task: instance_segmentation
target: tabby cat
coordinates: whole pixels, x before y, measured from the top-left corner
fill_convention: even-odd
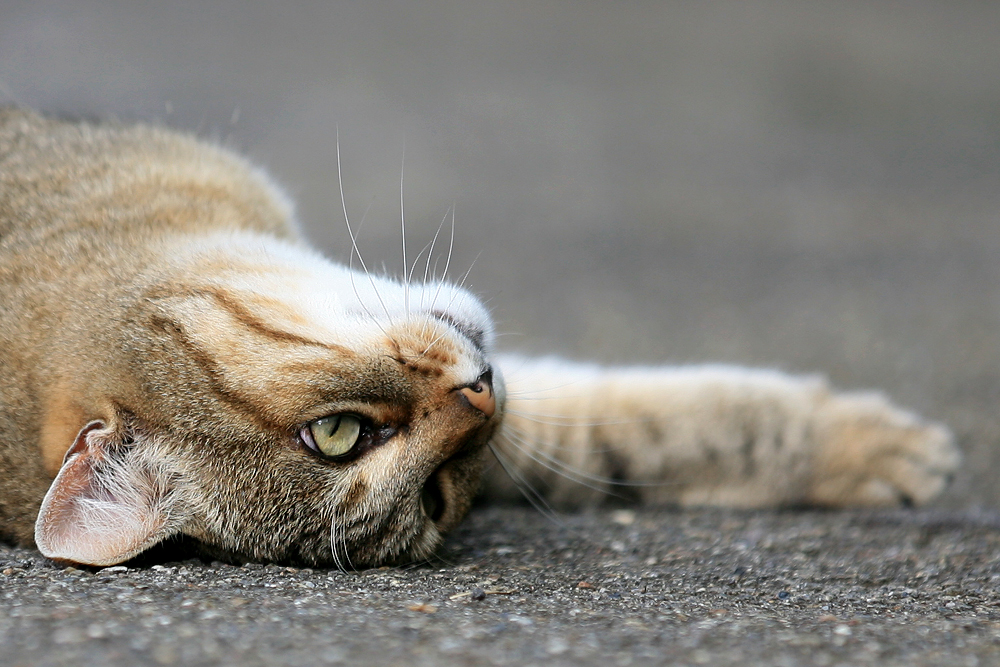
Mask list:
[[[508,495],[516,485],[548,489],[550,503],[580,504],[627,484],[643,501],[752,507],[805,504],[835,507],[924,502],[940,492],[960,459],[948,430],[895,407],[877,393],[833,393],[821,378],[720,366],[676,368],[603,368],[551,359],[536,360],[496,354],[490,316],[474,295],[439,280],[407,285],[332,263],[308,247],[296,228],[291,204],[263,173],[232,153],[176,132],[152,127],[66,123],[12,108],[0,111],[0,534],[60,561],[97,565],[120,563],[176,535],[206,555],[227,559],[361,567],[426,558],[466,513],[478,488],[495,497]],[[491,447],[512,477],[494,465],[479,479]]]

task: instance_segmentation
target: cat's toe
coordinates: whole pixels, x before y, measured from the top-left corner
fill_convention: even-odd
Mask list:
[[[897,408],[877,393],[834,396],[820,421],[819,432],[821,445],[818,452],[809,497],[810,502],[827,506],[890,506],[923,504],[940,494],[947,486],[961,462],[961,455],[951,432],[942,425],[925,421],[913,414]]]

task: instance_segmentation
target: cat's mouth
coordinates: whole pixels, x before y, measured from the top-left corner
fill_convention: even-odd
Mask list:
[[[444,462],[427,477],[420,491],[419,500],[420,512],[433,523],[439,533],[446,533],[456,526],[469,509],[473,495],[478,487],[480,470],[482,461],[475,448],[467,451]]]
[[[439,477],[442,473],[440,468],[429,476],[422,489],[420,500],[420,505],[424,515],[436,523],[444,516],[445,510],[445,499],[439,481]]]

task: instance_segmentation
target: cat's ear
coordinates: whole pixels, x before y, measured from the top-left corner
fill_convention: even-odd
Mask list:
[[[99,420],[86,425],[77,436],[42,503],[35,527],[35,540],[40,551],[49,558],[90,565],[103,566],[119,563],[131,558],[176,532],[175,494],[167,477],[144,457],[136,456],[134,443],[124,445],[120,436]]]

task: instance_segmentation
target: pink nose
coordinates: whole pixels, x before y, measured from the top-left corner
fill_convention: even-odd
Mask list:
[[[494,414],[496,410],[496,400],[493,391],[491,382],[489,378],[485,376],[475,383],[459,390],[472,407],[482,412],[487,418],[491,418]]]

